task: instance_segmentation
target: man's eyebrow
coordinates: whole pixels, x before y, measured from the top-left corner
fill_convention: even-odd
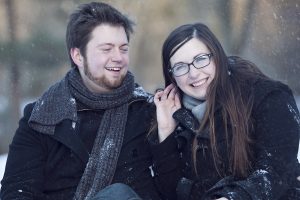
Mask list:
[[[101,43],[97,45],[97,47],[108,46],[114,46],[114,44],[110,43]]]
[[[108,46],[115,46],[115,44],[111,43],[100,43],[102,44],[98,44],[97,47]],[[120,46],[129,46],[129,43],[123,43],[125,44],[121,44]]]

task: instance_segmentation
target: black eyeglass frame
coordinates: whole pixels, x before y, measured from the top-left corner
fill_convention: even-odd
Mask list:
[[[190,65],[193,65],[196,69],[200,69],[205,67],[209,65],[211,62],[211,57],[213,57],[213,53],[202,53],[200,54],[199,54],[196,56],[195,57],[191,63],[184,63],[182,64],[187,64],[188,68],[188,71],[185,73],[178,76],[174,74],[173,69],[176,67],[169,68],[169,72],[173,74],[174,76],[178,77],[182,76],[186,74],[190,71]],[[199,56],[205,56],[203,55],[208,56],[209,61],[208,64],[205,65],[197,68],[194,64],[194,63]]]

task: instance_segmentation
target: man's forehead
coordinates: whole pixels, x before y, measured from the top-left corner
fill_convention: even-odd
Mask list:
[[[90,41],[93,41],[97,43],[97,45],[108,44],[128,44],[128,41],[127,36],[125,30],[123,26],[114,26],[107,24],[101,24],[94,28],[94,29],[91,35],[91,37]]]

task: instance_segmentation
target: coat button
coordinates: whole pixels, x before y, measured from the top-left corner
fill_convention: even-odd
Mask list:
[[[133,149],[132,152],[132,157],[135,157],[133,158],[138,157],[138,153],[137,149]]]

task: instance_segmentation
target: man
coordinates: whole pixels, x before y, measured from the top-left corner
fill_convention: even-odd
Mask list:
[[[75,12],[71,16],[67,27],[66,40],[72,68],[61,81],[49,88],[35,103],[27,105],[24,110],[24,115],[20,122],[9,151],[5,174],[2,181],[1,200],[12,199],[89,199],[99,196],[98,192],[114,183],[122,183],[128,185],[143,199],[159,199],[149,168],[151,164],[151,156],[146,137],[150,123],[153,106],[148,101],[150,96],[134,83],[134,76],[128,71],[129,55],[129,37],[133,30],[131,21],[117,10],[105,3],[94,3],[84,4]],[[117,200],[122,198],[119,191],[113,194],[120,194]],[[122,184],[118,184],[116,188],[122,188]],[[107,199],[114,199],[108,195]]]

